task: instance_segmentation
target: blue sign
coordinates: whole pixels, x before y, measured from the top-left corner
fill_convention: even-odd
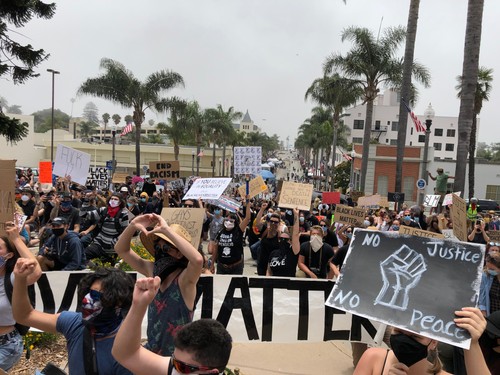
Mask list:
[[[424,189],[426,186],[426,181],[423,179],[419,179],[416,184],[417,188],[420,189]]]
[[[106,169],[110,170],[114,169],[112,167],[112,160],[108,160],[107,162],[106,160]]]

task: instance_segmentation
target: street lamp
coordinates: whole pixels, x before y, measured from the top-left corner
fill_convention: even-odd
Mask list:
[[[352,191],[354,191],[354,181],[353,177],[354,167],[354,159],[356,155],[355,151],[353,149],[351,152],[351,160],[350,177],[350,181],[349,186],[351,190],[351,197],[352,195]]]
[[[52,73],[52,101],[51,122],[51,161],[54,162],[53,152],[54,146],[54,96],[55,78],[55,74],[60,74],[60,72],[52,69],[47,69],[47,73],[48,72]]]
[[[333,138],[332,142],[333,146],[332,158],[331,169],[330,174],[331,172],[331,187],[330,191],[334,191],[335,164],[336,159],[337,137],[338,126],[340,125],[340,119],[344,117],[352,115],[349,113],[344,113],[339,116],[338,119],[334,119],[333,122]]]
[[[112,176],[114,175],[116,167],[115,149],[116,137],[116,125],[112,125]]]
[[[192,150],[192,174],[194,177],[194,162],[195,152],[196,151]]]
[[[423,161],[421,169],[421,176],[425,181],[427,187],[428,179],[428,173],[427,169],[428,159],[428,148],[431,129],[432,124],[432,120],[435,116],[435,112],[430,103],[424,113],[426,130],[425,131],[425,139]],[[423,198],[425,193],[425,189],[418,197],[418,202],[419,206],[423,201]]]
[[[222,174],[222,159],[223,158],[219,157],[219,176],[223,175]]]

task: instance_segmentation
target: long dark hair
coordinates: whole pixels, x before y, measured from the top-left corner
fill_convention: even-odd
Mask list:
[[[5,268],[6,274],[13,272],[15,264],[20,257],[20,255],[16,248],[12,243],[7,236],[0,236],[0,237],[4,242],[6,246],[8,252],[14,254],[14,256],[6,261]]]

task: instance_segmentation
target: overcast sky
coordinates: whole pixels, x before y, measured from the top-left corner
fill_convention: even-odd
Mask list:
[[[92,101],[98,106],[100,115],[106,112],[123,116],[133,111],[90,96],[76,97],[76,90],[85,79],[99,75],[99,62],[102,57],[112,58],[121,62],[141,80],[151,73],[163,69],[173,70],[183,76],[187,87],[168,92],[189,100],[197,100],[205,109],[221,103],[225,109],[231,106],[244,113],[248,109],[252,120],[269,135],[278,134],[283,141],[289,135],[291,144],[297,135],[297,129],[310,114],[313,103],[304,101],[304,93],[314,79],[322,76],[322,64],[330,53],[349,51],[350,43],[340,41],[341,30],[351,25],[370,28],[376,34],[382,22],[382,28],[400,25],[406,26],[410,0],[348,0],[346,5],[342,0],[84,0],[58,0],[56,14],[51,20],[35,20],[19,31],[24,37],[12,34],[17,40],[30,43],[36,48],[43,48],[52,55],[39,68],[40,76],[23,85],[14,85],[3,76],[0,82],[0,95],[6,98],[10,105],[19,104],[25,114],[51,107],[51,74],[45,70],[51,68],[61,72],[56,78],[55,108],[79,117],[86,103]],[[415,59],[428,67],[432,76],[431,89],[420,89],[420,99],[415,108],[417,115],[422,114],[430,101],[438,116],[458,116],[459,104],[455,89],[457,75],[461,74],[467,6],[467,0],[421,0],[416,44]],[[500,17],[500,0],[485,0],[480,65],[494,69],[495,79],[500,73],[500,62],[498,46],[498,21]],[[500,79],[494,81],[490,102],[483,105],[479,141],[500,142],[496,125],[500,95]],[[165,116],[148,113],[146,120],[165,121]],[[77,98],[72,108],[71,98]]]

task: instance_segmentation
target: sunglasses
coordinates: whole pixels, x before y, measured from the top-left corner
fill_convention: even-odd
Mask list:
[[[489,245],[492,246],[500,246],[500,242],[490,242]]]
[[[184,204],[184,207],[188,208],[192,208],[195,206],[192,204]]]
[[[177,250],[176,249],[176,248],[170,244],[168,243],[161,245],[157,243],[154,246],[154,250],[157,252],[161,251],[166,252],[167,252],[171,249]]]
[[[223,371],[219,370],[221,369],[205,366],[197,366],[185,363],[175,358],[176,357],[172,354],[171,358],[171,362],[173,366],[179,373],[184,374],[191,374],[195,373],[202,374],[218,374]]]

